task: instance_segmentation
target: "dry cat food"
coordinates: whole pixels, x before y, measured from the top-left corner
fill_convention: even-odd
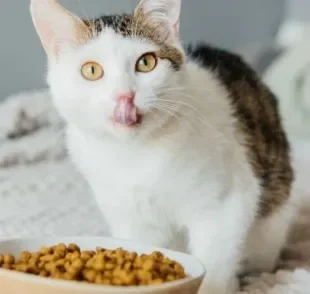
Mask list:
[[[0,255],[0,267],[5,269],[12,270],[39,276],[58,279],[85,282],[104,285],[125,286],[129,286],[156,285],[185,278],[186,274],[182,265],[166,257],[161,252],[154,252],[148,255],[146,254],[139,255],[135,252],[129,252],[120,248],[114,250],[110,250],[98,247],[95,251],[83,251],[75,244],[71,244],[67,246],[64,244],[60,244],[50,247],[43,247],[37,252],[23,252],[18,259],[11,255]]]

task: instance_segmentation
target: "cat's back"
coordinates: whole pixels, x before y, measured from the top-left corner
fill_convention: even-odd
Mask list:
[[[188,47],[187,52],[189,59],[197,63],[205,69],[214,73],[228,93],[228,98],[233,110],[233,114],[237,121],[236,128],[245,138],[244,142],[249,160],[256,176],[259,180],[263,191],[260,212],[262,216],[267,216],[287,201],[290,195],[291,187],[293,179],[293,174],[290,157],[290,147],[283,127],[278,109],[278,103],[276,98],[266,86],[261,81],[253,69],[243,61],[241,57],[233,53],[212,47],[205,44],[199,44],[195,46]]]

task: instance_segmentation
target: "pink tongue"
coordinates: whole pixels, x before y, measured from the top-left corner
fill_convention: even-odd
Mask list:
[[[124,125],[131,125],[137,122],[138,118],[137,117],[137,111],[136,107],[132,102],[125,99],[120,99],[114,109],[114,122]]]

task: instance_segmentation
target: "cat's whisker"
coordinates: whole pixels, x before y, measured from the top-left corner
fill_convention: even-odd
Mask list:
[[[184,122],[188,124],[187,125],[194,133],[198,133],[198,128],[195,129],[192,125],[190,120],[188,119],[189,115],[188,117],[183,111],[183,116],[181,117],[185,118],[185,121],[183,121],[180,119],[182,118],[177,115],[179,112],[174,108],[169,105],[159,104],[160,108],[159,106],[158,109],[166,112],[170,115],[176,118],[178,122],[182,128],[182,130],[184,126],[183,124]]]
[[[191,100],[194,100],[195,102],[196,103],[203,108],[205,108],[208,101],[209,100],[203,101],[201,101],[197,99],[197,98],[192,95],[187,94],[182,92],[171,92],[171,95],[181,97],[185,97]],[[172,100],[169,96],[170,99],[165,98],[165,95],[160,95],[158,96],[163,96],[163,98],[157,98],[158,100],[163,99],[168,102],[175,103],[188,104],[184,101],[176,100],[177,99]],[[214,98],[212,101],[213,106],[214,105],[222,106],[220,101],[214,101]],[[221,109],[220,107],[219,109]]]
[[[195,101],[198,104],[202,106],[204,106],[207,101],[209,100],[201,101],[197,99],[197,98],[192,95],[190,95],[180,91],[176,91],[170,90],[172,91],[162,92],[157,92],[158,97],[163,96],[169,98],[168,94],[171,96],[182,96],[190,99]],[[220,104],[220,102],[214,101],[212,99],[212,103],[215,104]],[[160,99],[159,97],[158,99]],[[173,101],[172,99],[171,101]]]
[[[199,87],[198,89],[197,86],[188,86],[190,85],[175,87],[171,87],[168,83],[164,83],[157,89],[163,92],[167,90],[168,91],[173,90],[171,89],[188,90],[196,90],[197,92],[201,92],[201,91],[209,93],[214,93],[215,91],[205,87],[206,88]]]
[[[155,112],[151,110],[150,109],[150,113],[158,119],[160,120],[162,126],[164,124],[164,120],[160,117],[160,115]]]
[[[179,123],[182,128],[183,126],[183,125],[179,117],[178,118],[176,111],[175,113],[175,109],[166,105],[160,104],[155,105],[157,106],[153,106],[156,107],[159,111],[161,110],[166,112],[171,116],[176,118]]]
[[[210,129],[214,131],[223,138],[228,141],[228,140],[222,132],[221,132],[209,123],[203,115],[195,108],[191,105],[181,101],[174,101],[164,100],[162,99],[161,103],[166,103],[172,105],[178,104],[182,106],[183,106],[189,110],[190,110],[194,111],[194,115],[190,115],[190,113],[184,111],[181,106],[178,110],[178,113],[182,114],[188,119],[196,120],[203,125]]]
[[[201,105],[205,105],[205,103],[209,100],[202,101],[198,100],[195,96],[184,93],[185,89],[186,90],[192,89],[190,88],[197,89],[194,87],[177,87],[173,88],[170,88],[162,90],[156,90],[156,93],[158,97],[163,96],[167,96],[165,95],[170,94],[174,96],[181,96],[189,98],[194,101]],[[211,89],[203,88],[199,88],[199,92],[210,94],[214,93],[214,91],[209,90]],[[221,103],[213,100],[212,99],[212,103],[215,104],[219,104]]]
[[[201,129],[193,126],[193,121],[190,120],[192,117],[189,112],[183,111],[181,113],[180,109],[177,109],[177,110],[169,105],[167,105],[161,104],[160,110],[165,111],[167,111],[167,109],[170,109],[169,114],[173,113],[173,116],[177,118],[181,126],[183,126],[181,118],[185,119],[184,120],[184,122],[186,122],[188,126],[193,132],[198,133],[200,133],[197,131]],[[178,113],[179,115],[179,116],[177,115]]]

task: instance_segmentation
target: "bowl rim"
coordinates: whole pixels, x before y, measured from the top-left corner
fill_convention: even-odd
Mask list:
[[[94,239],[99,240],[107,240],[119,242],[124,242],[124,247],[126,250],[126,245],[135,246],[139,247],[147,251],[159,251],[164,253],[165,255],[170,253],[176,255],[183,256],[191,259],[197,267],[200,274],[175,281],[165,283],[160,285],[144,286],[109,286],[84,283],[73,281],[67,281],[54,279],[50,279],[38,276],[13,271],[0,268],[0,276],[9,278],[11,280],[17,280],[28,283],[39,285],[43,285],[55,288],[62,288],[71,290],[88,291],[92,291],[92,293],[107,291],[110,293],[122,291],[128,293],[135,292],[136,294],[137,289],[141,291],[148,292],[158,291],[184,285],[197,280],[202,280],[206,273],[206,271],[202,263],[195,257],[189,254],[158,247],[146,245],[142,243],[124,239],[101,236],[86,236],[70,237],[36,237],[22,238],[24,237],[1,239],[0,242],[0,246],[6,243],[14,242],[33,242],[53,240],[59,239],[59,242],[66,243],[73,239],[78,240]],[[76,241],[77,245],[78,241]]]

